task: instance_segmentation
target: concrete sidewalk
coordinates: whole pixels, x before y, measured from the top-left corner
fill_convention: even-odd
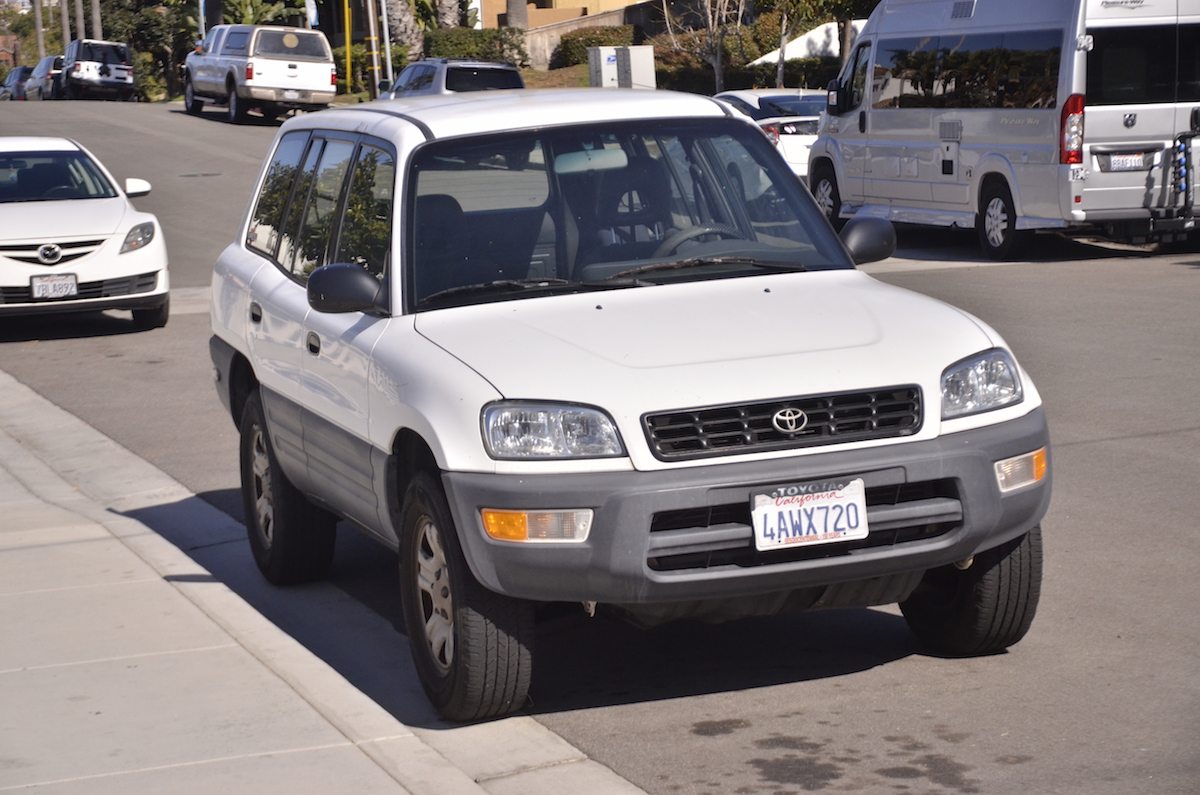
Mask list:
[[[119,793],[197,792],[378,793],[635,793],[639,790],[525,715],[473,726],[410,729],[259,613],[175,545],[129,515],[132,508],[201,503],[168,476],[0,371],[0,682],[0,791]],[[181,523],[215,526],[219,534],[231,533],[229,518],[212,508],[193,508]]]

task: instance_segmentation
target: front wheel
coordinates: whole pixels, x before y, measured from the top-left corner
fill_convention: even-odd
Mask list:
[[[951,656],[971,656],[998,653],[1021,640],[1031,625],[1039,600],[1042,575],[1042,539],[1040,527],[1035,527],[1024,536],[978,554],[967,569],[949,566],[928,571],[912,595],[899,606],[913,633],[934,652]]]
[[[443,717],[458,722],[504,716],[521,708],[527,697],[532,672],[533,604],[491,592],[477,582],[467,566],[442,487],[434,475],[421,472],[414,477],[406,493],[402,515],[400,565],[403,616],[419,679],[428,697]]]
[[[983,251],[989,258],[997,260],[1009,260],[1015,258],[1027,244],[1031,233],[1027,230],[1018,231],[1016,227],[1017,215],[1010,190],[1004,182],[993,181],[984,188],[976,221],[977,234]]]
[[[187,113],[197,116],[201,115],[203,108],[203,102],[196,97],[194,91],[192,82],[189,78],[185,83],[184,99],[185,109]]]
[[[823,165],[816,170],[811,188],[815,200],[821,211],[835,228],[839,228],[843,224],[840,217],[841,209],[841,201],[836,179],[833,170],[827,165]]]
[[[255,390],[246,401],[240,426],[240,457],[241,487],[245,520],[250,545],[256,564],[266,579],[277,585],[301,583],[324,578],[329,572],[333,557],[337,518],[310,503],[288,479],[280,467],[271,442],[259,393]]]

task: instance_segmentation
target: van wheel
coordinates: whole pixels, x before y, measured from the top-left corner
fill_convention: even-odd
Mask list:
[[[189,78],[185,83],[184,100],[185,108],[187,113],[197,116],[201,115],[203,108],[203,102],[195,96],[192,82]]]
[[[240,468],[244,515],[250,546],[257,566],[267,580],[276,585],[294,584],[321,579],[327,576],[332,563],[336,530],[336,517],[312,504],[286,477],[279,465],[269,437],[260,395],[256,389],[246,401],[240,426]]]
[[[822,165],[816,170],[811,188],[818,207],[835,228],[840,228],[843,222],[840,217],[841,207],[840,195],[833,169],[827,165]]]
[[[952,565],[928,571],[912,595],[899,606],[912,631],[931,651],[951,656],[968,656],[998,653],[1021,640],[1031,625],[1039,600],[1042,575],[1042,540],[1040,527],[1036,527],[1021,537],[976,555],[971,565],[963,571]]]
[[[228,86],[228,103],[227,107],[228,121],[234,124],[240,124],[246,119],[247,111],[247,107],[237,94],[235,88],[232,84]]]
[[[976,218],[976,229],[982,249],[989,258],[997,260],[1009,260],[1015,258],[1027,244],[1031,235],[1029,230],[1016,230],[1017,215],[1009,188],[1003,182],[993,181],[986,186],[982,193],[979,211]]]
[[[477,582],[466,564],[442,486],[433,474],[421,472],[414,477],[406,493],[402,512],[400,570],[403,613],[409,642],[421,685],[438,712],[447,720],[470,721],[506,715],[520,709],[526,701],[532,672],[533,604],[491,592]]]

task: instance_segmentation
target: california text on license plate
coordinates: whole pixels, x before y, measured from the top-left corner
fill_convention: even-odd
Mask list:
[[[1141,152],[1130,154],[1113,154],[1110,158],[1110,170],[1114,171],[1129,170],[1139,170],[1144,168],[1144,158]]]
[[[774,488],[768,493],[756,493],[751,496],[751,509],[756,548],[760,551],[782,548],[860,539],[867,537],[868,529],[864,482],[861,478],[793,484]]]
[[[57,275],[37,276],[31,278],[31,297],[36,300],[50,300],[71,297],[77,295],[77,283],[75,274],[55,274]]]

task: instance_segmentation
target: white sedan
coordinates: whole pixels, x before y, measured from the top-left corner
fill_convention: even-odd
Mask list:
[[[795,174],[803,179],[807,177],[808,169],[809,151],[816,138],[820,114],[825,110],[827,99],[824,90],[787,88],[731,90],[719,93],[714,96],[753,119],[777,147]]]
[[[169,315],[168,257],[161,229],[155,215],[138,211],[128,199],[148,194],[152,186],[143,179],[126,179],[123,189],[97,159],[76,142],[61,137],[0,137],[0,316],[116,309],[131,310],[135,325],[147,329],[165,326]]]

